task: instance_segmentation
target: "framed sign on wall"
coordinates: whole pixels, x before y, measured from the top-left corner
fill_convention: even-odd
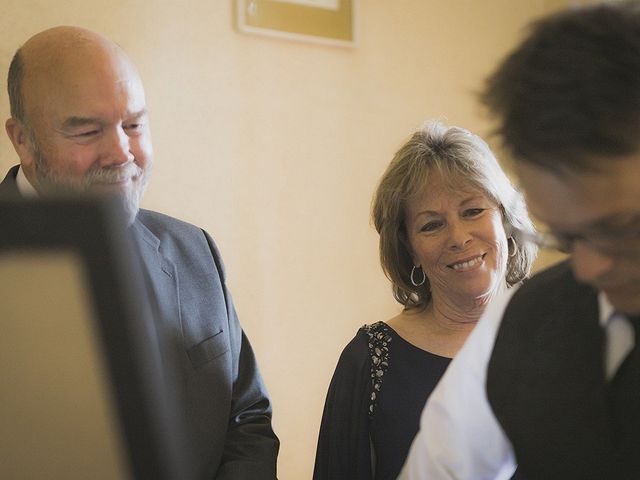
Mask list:
[[[354,4],[356,0],[236,0],[238,29],[242,32],[266,35],[284,38],[342,46],[354,46],[355,42],[354,22],[355,12]]]

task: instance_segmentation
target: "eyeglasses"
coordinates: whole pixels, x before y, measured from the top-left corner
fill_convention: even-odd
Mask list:
[[[576,241],[585,242],[600,253],[611,256],[620,256],[632,254],[636,256],[640,255],[640,213],[615,215],[599,221],[582,232],[564,232],[552,231],[530,232],[514,228],[520,238],[537,244],[540,248],[556,250],[565,253],[572,253]]]

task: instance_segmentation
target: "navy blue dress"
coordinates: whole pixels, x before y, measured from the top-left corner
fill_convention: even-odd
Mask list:
[[[353,340],[346,346],[339,360],[328,391],[320,431],[313,480],[378,480],[395,479],[403,466],[412,441],[418,430],[420,416],[426,401],[449,364],[451,359],[427,352],[407,342],[383,321],[360,329]]]

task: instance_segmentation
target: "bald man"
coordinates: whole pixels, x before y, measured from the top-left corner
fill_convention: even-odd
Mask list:
[[[12,168],[0,186],[0,195],[43,196],[59,190],[85,192],[112,192],[123,199],[142,262],[158,326],[169,329],[178,338],[188,417],[199,479],[275,479],[279,442],[271,427],[271,406],[250,345],[241,328],[225,283],[224,269],[215,244],[205,231],[173,218],[138,208],[154,160],[143,85],[135,67],[120,47],[96,33],[76,27],[57,27],[42,32],[29,39],[16,53],[10,65],[8,80],[11,116],[6,123],[6,130],[21,163]]]

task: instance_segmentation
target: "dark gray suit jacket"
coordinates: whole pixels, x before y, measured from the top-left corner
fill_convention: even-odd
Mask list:
[[[252,480],[276,478],[276,460],[279,444],[271,426],[271,406],[250,345],[240,326],[231,298],[225,284],[225,274],[218,250],[208,234],[195,226],[155,212],[141,209],[131,229],[138,248],[157,326],[172,337],[177,348],[179,379],[186,406],[185,411],[192,440],[192,447],[199,478],[207,479]],[[16,176],[18,169],[13,167],[0,185],[0,195],[18,195]]]

